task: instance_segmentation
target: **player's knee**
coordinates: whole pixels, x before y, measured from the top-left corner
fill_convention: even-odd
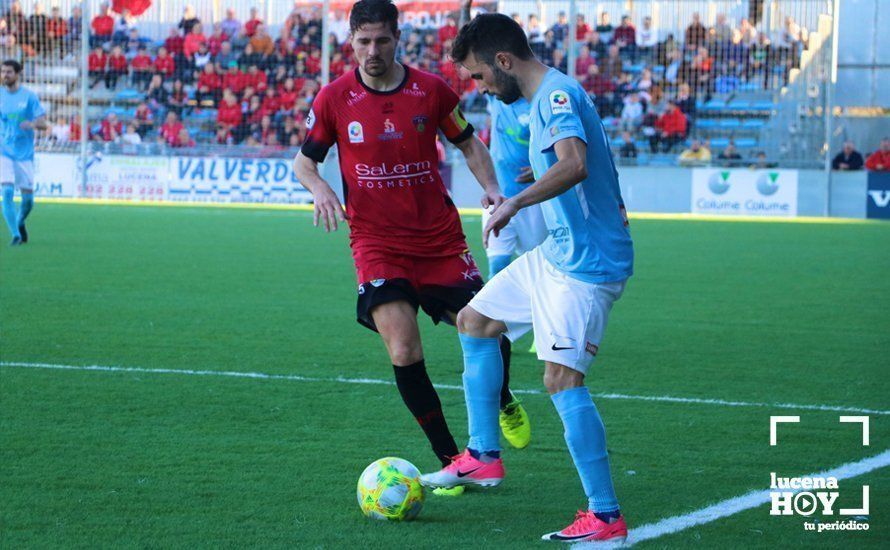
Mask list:
[[[482,338],[499,336],[499,334],[493,333],[491,327],[492,323],[490,319],[479,313],[467,305],[458,313],[457,320],[457,328],[460,333]]]
[[[583,385],[584,376],[580,372],[562,365],[548,362],[546,363],[543,381],[546,389],[550,395]]]
[[[412,345],[408,343],[397,343],[389,345],[389,352],[391,359],[393,365],[404,366],[411,365],[421,360],[423,356],[421,345]]]

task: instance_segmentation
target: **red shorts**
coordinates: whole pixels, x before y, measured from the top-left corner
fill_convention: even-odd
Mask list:
[[[457,314],[483,286],[481,274],[469,250],[465,249],[462,253],[445,256],[420,257],[394,253],[389,251],[362,249],[354,252],[358,284],[357,321],[373,330],[377,330],[370,313],[373,308],[384,303],[401,300],[408,301],[417,309],[422,308],[436,324],[441,321],[451,322],[448,312]]]

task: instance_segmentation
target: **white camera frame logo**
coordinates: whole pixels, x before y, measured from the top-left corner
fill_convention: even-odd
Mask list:
[[[821,509],[821,515],[835,515],[833,506],[839,494],[837,479],[833,477],[819,477],[783,478],[772,471],[770,476],[771,500],[770,515],[794,515],[811,516]],[[862,485],[862,508],[840,508],[838,514],[842,516],[867,516],[869,512],[869,485]],[[780,423],[800,423],[800,416],[770,416],[770,446],[778,446],[777,429]],[[863,446],[870,446],[869,416],[842,416],[838,418],[840,423],[857,423],[861,424]]]

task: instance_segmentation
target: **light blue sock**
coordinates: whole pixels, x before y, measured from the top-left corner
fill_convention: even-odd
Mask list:
[[[17,220],[16,208],[14,202],[14,185],[3,185],[2,193],[3,201],[2,209],[4,218],[8,226],[13,237],[20,237]]]
[[[34,203],[34,198],[33,193],[21,194],[21,203],[17,219],[17,226],[23,225],[23,223],[30,213],[33,207]]]
[[[463,382],[468,415],[469,431],[470,439],[467,447],[481,452],[500,451],[499,428],[499,408],[500,392],[503,381],[503,366],[498,338],[479,338],[463,334],[459,334],[464,356],[464,365]]]
[[[589,508],[595,512],[611,512],[619,509],[611,477],[607,452],[604,426],[587,387],[583,386],[566,390],[553,394],[551,398],[563,422],[565,430],[564,435],[584,489],[589,501]]]
[[[513,256],[507,255],[498,255],[496,256],[491,256],[488,258],[489,264],[489,280],[495,276],[499,272],[508,266],[511,262]]]

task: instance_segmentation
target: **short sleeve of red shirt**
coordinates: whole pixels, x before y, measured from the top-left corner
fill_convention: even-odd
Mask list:
[[[329,104],[327,89],[322,89],[315,98],[306,121],[308,133],[305,141],[301,148],[301,152],[307,157],[319,163],[324,161],[328,151],[336,142],[336,122]]]
[[[459,96],[449,87],[445,81],[440,78],[436,78],[439,111],[438,118],[439,120],[438,125],[445,136],[451,143],[456,144],[460,143],[472,136],[474,132],[474,128],[465,118],[460,108]]]

